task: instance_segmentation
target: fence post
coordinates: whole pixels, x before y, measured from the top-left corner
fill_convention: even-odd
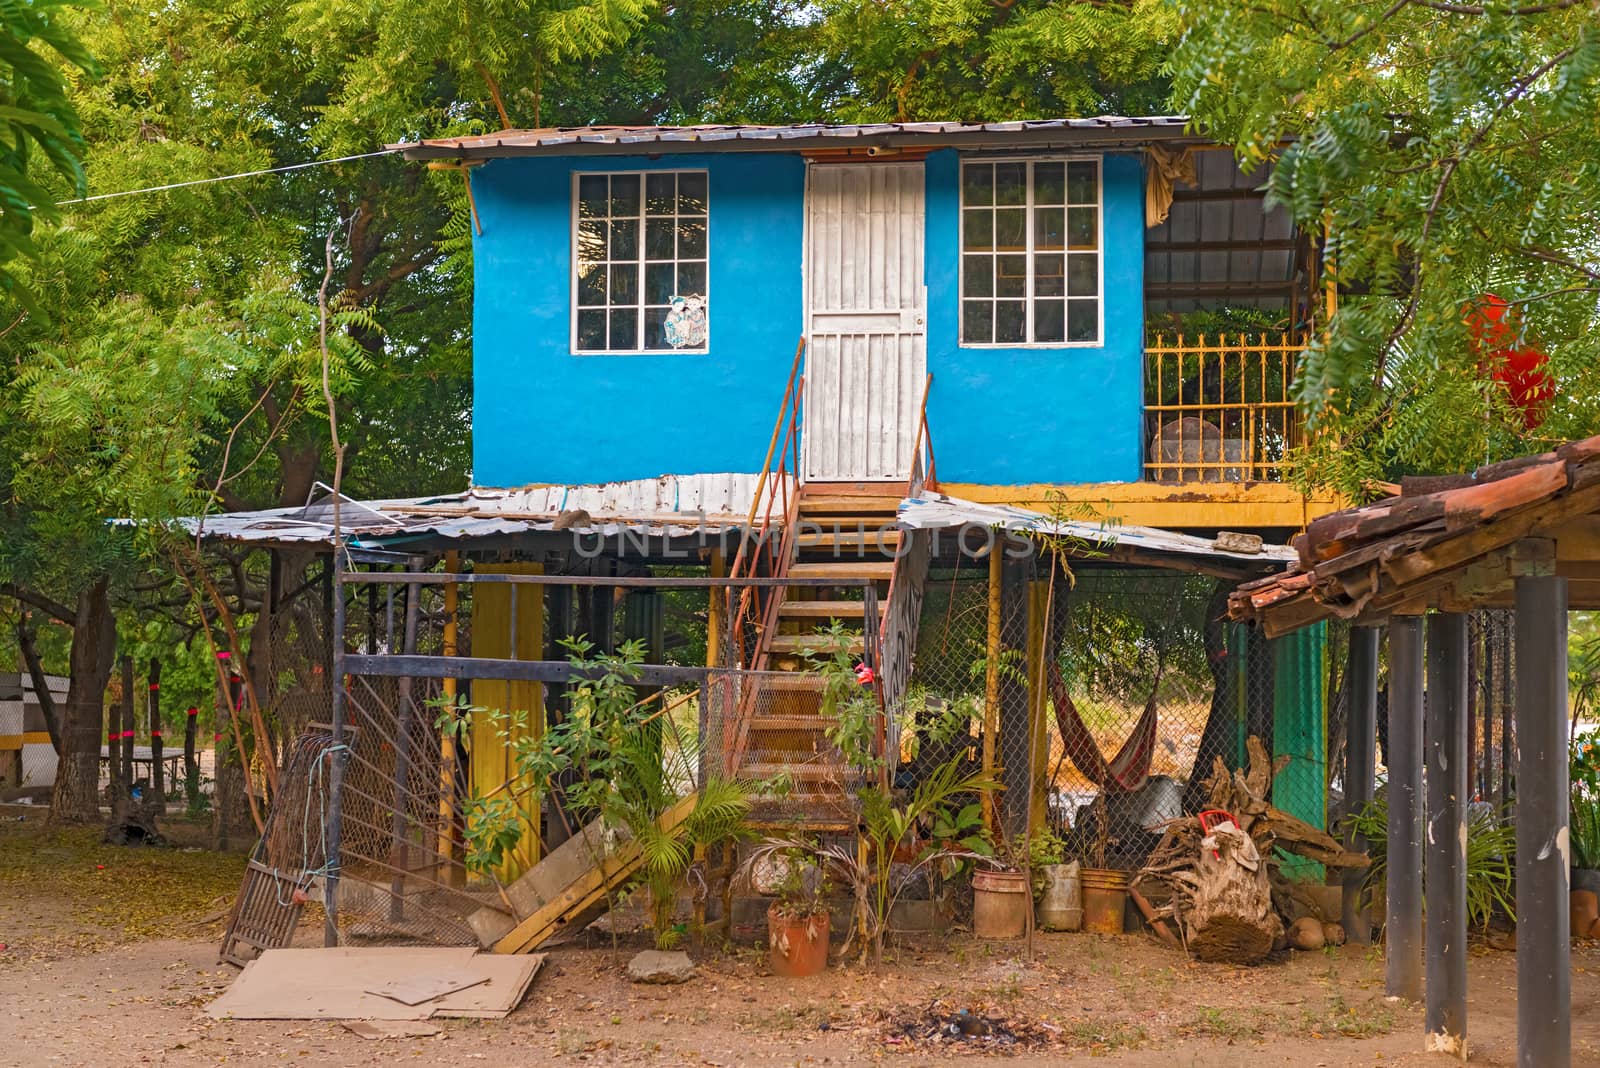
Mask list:
[[[1390,621],[1390,689],[1388,709],[1388,751],[1389,785],[1387,819],[1386,994],[1420,1002],[1423,992],[1422,943],[1422,812],[1421,807],[1423,684],[1423,630],[1420,616],[1395,616]]]
[[[163,743],[160,707],[160,659],[152,657],[149,663],[147,709],[151,751],[151,786],[153,802],[161,812],[166,800],[166,786],[163,761]]]
[[[1466,813],[1464,800],[1467,772],[1465,716],[1467,676],[1466,617],[1458,612],[1430,616],[1428,628],[1426,726],[1427,767],[1426,932],[1425,1049],[1466,1059]]]
[[[345,660],[345,634],[344,571],[339,556],[341,549],[336,529],[331,561],[333,610],[331,666],[331,717],[332,745],[323,757],[330,763],[327,769],[329,789],[324,865],[323,898],[325,917],[324,938],[325,946],[337,946],[339,942],[338,919],[338,889],[342,843],[342,794],[345,766],[346,725]]]
[[[1569,772],[1566,739],[1567,691],[1567,580],[1547,572],[1520,574],[1515,580],[1515,617],[1517,772],[1516,862],[1518,1063],[1521,1068],[1567,1068],[1571,1063],[1571,1003],[1569,891]]]
[[[410,803],[409,779],[411,760],[411,725],[415,715],[413,678],[400,677],[397,688],[396,729],[394,745],[393,801],[391,815],[391,892],[388,917],[395,922],[403,921],[405,885],[409,864],[407,817]],[[402,650],[405,655],[415,655],[420,602],[422,586],[416,582],[405,585],[405,597]],[[421,558],[412,557],[407,564],[410,571],[422,570]]]
[[[1351,695],[1347,719],[1345,794],[1347,815],[1356,816],[1372,801],[1374,794],[1379,633],[1376,627],[1357,626],[1351,629],[1347,683]],[[1370,944],[1372,933],[1371,917],[1360,901],[1366,872],[1359,869],[1347,869],[1342,876],[1342,921],[1350,942],[1361,945]],[[1351,828],[1346,835],[1347,846],[1353,852],[1365,851],[1368,842]]]

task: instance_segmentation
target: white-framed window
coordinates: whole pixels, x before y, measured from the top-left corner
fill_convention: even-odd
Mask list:
[[[971,347],[1058,347],[1102,345],[1103,334],[1103,265],[1101,160],[1097,157],[1053,157],[1020,159],[975,159],[962,161],[960,344]]]
[[[705,170],[575,173],[573,186],[574,272],[571,345],[575,353],[704,352],[707,344],[676,347],[668,341],[666,323],[675,296],[708,298],[708,176]]]

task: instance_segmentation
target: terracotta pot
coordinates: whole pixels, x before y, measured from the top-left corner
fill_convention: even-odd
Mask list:
[[[1026,878],[1022,872],[980,870],[973,875],[974,905],[974,933],[980,938],[1013,939],[1024,936],[1029,910],[1033,905]]]
[[[1585,890],[1579,890],[1570,892],[1569,903],[1570,935],[1574,938],[1587,938],[1591,929],[1600,917],[1600,900],[1594,892]]]
[[[1083,896],[1085,930],[1105,934],[1119,934],[1123,932],[1129,874],[1122,870],[1083,868],[1080,874]]]
[[[769,948],[769,965],[773,974],[785,977],[804,977],[821,973],[827,965],[830,928],[829,913],[825,910],[819,910],[809,915],[797,915],[784,911],[781,904],[775,903],[768,910]]]

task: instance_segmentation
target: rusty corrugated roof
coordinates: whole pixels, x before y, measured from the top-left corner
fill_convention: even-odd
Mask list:
[[[1482,600],[1503,576],[1496,573],[1469,575],[1471,569],[1505,553],[1514,543],[1580,517],[1600,513],[1600,435],[1565,445],[1551,452],[1514,459],[1455,476],[1403,479],[1399,495],[1314,519],[1294,541],[1298,562],[1289,571],[1242,585],[1230,598],[1230,617],[1262,623],[1270,634],[1282,633],[1327,618],[1378,620],[1401,608],[1411,612],[1430,607],[1460,608]]]
[[[910,147],[944,145],[975,147],[1115,139],[1120,136],[1142,141],[1185,136],[1188,120],[1182,116],[1106,116],[985,123],[917,122],[850,124],[638,126],[595,126],[505,130],[483,135],[435,139],[386,146],[413,159],[462,159],[513,156],[676,152],[862,146]]]

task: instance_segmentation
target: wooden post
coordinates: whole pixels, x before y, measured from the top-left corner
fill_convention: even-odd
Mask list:
[[[440,739],[440,773],[438,854],[442,881],[452,886],[464,885],[465,870],[459,865],[461,840],[458,814],[459,752],[455,739],[446,733]],[[458,656],[458,585],[454,581],[444,584],[443,597],[444,619],[442,641],[442,655],[451,658]],[[453,707],[458,693],[458,679],[448,676],[442,682],[442,692],[447,702]],[[459,574],[460,556],[458,550],[448,550],[443,558],[447,574]]]
[[[726,732],[721,718],[731,703],[731,679],[721,683],[713,676],[708,676],[702,689],[698,703],[699,734],[701,744],[699,773],[703,782],[714,758],[719,768],[728,769],[731,761],[733,738]],[[708,592],[706,667],[715,670],[720,667],[728,603],[731,591],[712,587]],[[708,551],[708,575],[715,578],[726,578],[726,560],[719,546]],[[714,699],[712,694],[713,687],[722,686],[722,696]],[[712,705],[718,708],[719,721],[712,723]]]
[[[1377,692],[1379,657],[1379,630],[1373,627],[1355,627],[1351,629],[1347,683],[1351,697],[1347,717],[1346,772],[1346,810],[1349,815],[1359,814],[1374,797]],[[1366,872],[1360,869],[1345,869],[1342,878],[1342,921],[1350,942],[1360,945],[1370,944],[1372,933],[1371,918],[1360,899]],[[1352,830],[1347,835],[1347,847],[1353,852],[1363,852],[1367,846],[1366,838]]]
[[[1425,1049],[1466,1059],[1467,946],[1466,871],[1466,690],[1467,686],[1466,617],[1456,612],[1431,616],[1428,625],[1426,726],[1426,938]]]
[[[165,804],[167,784],[164,777],[162,726],[160,710],[160,660],[152,656],[149,663],[147,712],[151,751],[151,794],[154,804],[159,807]]]
[[[1571,984],[1569,894],[1569,771],[1566,733],[1568,712],[1567,615],[1567,579],[1550,574],[1551,568],[1532,568],[1515,578],[1516,630],[1516,708],[1517,774],[1516,861],[1518,1064],[1521,1068],[1569,1068],[1571,1061]]]
[[[1387,841],[1386,994],[1420,1002],[1423,994],[1422,941],[1422,789],[1423,627],[1419,616],[1396,616],[1389,626],[1390,656]]]
[[[1047,711],[1047,670],[1050,599],[1053,593],[1051,581],[1047,578],[1030,583],[1029,592],[1027,669],[1030,749],[1030,794],[1029,823],[1030,835],[1035,830],[1049,827],[1049,794],[1053,784],[1049,780],[1050,735]]]
[[[135,680],[133,657],[125,653],[121,661],[122,701],[122,720],[119,740],[113,752],[120,752],[121,776],[123,800],[131,800],[134,782],[133,765],[133,751],[136,727],[136,715],[133,691]]]
[[[402,676],[398,681],[398,695],[394,744],[393,795],[391,807],[390,843],[392,872],[389,917],[391,921],[400,922],[404,917],[405,879],[409,869],[408,814],[410,805],[411,727],[415,715],[412,678]],[[420,602],[423,587],[416,582],[405,586],[405,601],[402,646],[403,655],[415,655]],[[413,570],[421,570],[421,562],[414,558],[409,565]]]
[[[191,706],[186,710],[184,736],[184,766],[185,770],[184,793],[186,804],[195,805],[200,795],[200,773],[197,750],[197,727],[198,707]]]
[[[112,810],[116,812],[125,795],[125,789],[122,780],[122,768],[120,742],[125,701],[122,695],[119,699],[111,704],[106,713],[106,759],[108,783],[108,797]],[[128,683],[122,683],[123,689],[126,690]]]
[[[996,533],[988,555],[988,605],[986,651],[984,722],[982,744],[982,769],[985,775],[992,778],[995,772],[995,757],[1000,715],[1001,596],[1003,572],[1003,535]],[[993,833],[999,831],[992,789],[985,789],[980,798],[985,823]]]

